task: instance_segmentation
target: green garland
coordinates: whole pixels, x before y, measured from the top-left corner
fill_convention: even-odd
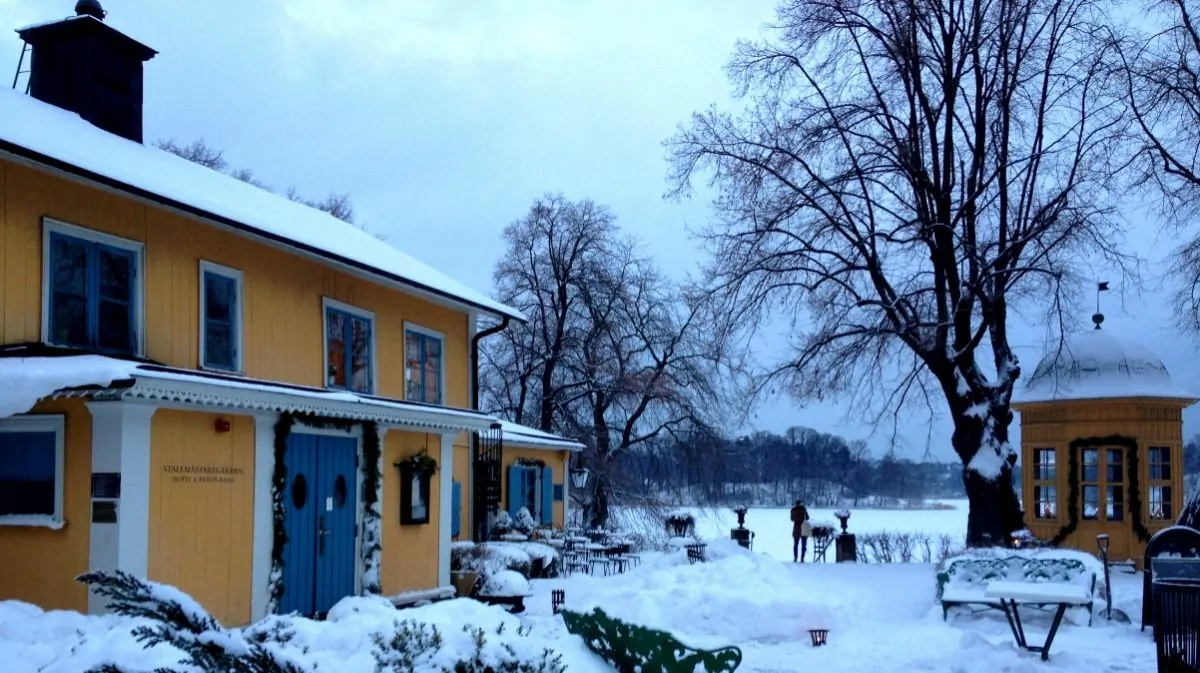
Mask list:
[[[272,566],[269,582],[269,598],[268,613],[276,613],[285,590],[283,583],[284,553],[288,540],[285,526],[287,474],[285,458],[289,436],[297,422],[316,429],[331,429],[349,432],[357,425],[362,426],[363,472],[362,514],[364,530],[362,544],[364,568],[362,588],[365,593],[380,594],[381,541],[380,524],[382,516],[380,504],[381,448],[377,423],[370,421],[357,421],[319,416],[313,414],[284,412],[275,424],[274,451],[274,466],[272,478],[273,531]]]
[[[397,462],[395,465],[410,464],[416,472],[427,473],[431,475],[436,473],[438,466],[437,460],[430,456],[427,447],[410,457]]]
[[[1139,473],[1139,453],[1136,439],[1119,435],[1112,435],[1104,437],[1078,438],[1069,444],[1069,454],[1067,522],[1049,543],[1053,546],[1058,546],[1077,530],[1079,515],[1080,483],[1079,455],[1083,448],[1097,448],[1115,446],[1126,448],[1126,464],[1128,483],[1128,502],[1133,529],[1139,540],[1144,542],[1149,539],[1150,533],[1142,519]]]

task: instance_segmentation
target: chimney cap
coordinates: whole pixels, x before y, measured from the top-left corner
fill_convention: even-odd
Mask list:
[[[107,13],[102,7],[99,0],[78,0],[75,6],[76,15],[81,16],[90,16],[98,20],[103,21]]]

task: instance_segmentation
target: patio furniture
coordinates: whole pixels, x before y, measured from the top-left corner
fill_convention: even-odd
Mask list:
[[[579,613],[564,609],[560,613],[569,632],[582,638],[588,647],[621,673],[637,671],[661,671],[669,673],[694,673],[700,669],[710,673],[733,673],[742,662],[742,651],[735,646],[712,650],[703,650],[687,646],[668,633],[628,623],[607,615],[599,607],[588,614]]]
[[[943,570],[937,576],[939,600],[943,608],[944,619],[948,619],[949,611],[955,607],[978,605],[988,609],[1004,609],[999,598],[987,595],[987,585],[999,581],[1078,585],[1089,599],[1078,606],[1087,609],[1089,625],[1091,620],[1091,609],[1097,585],[1096,573],[1090,570],[1079,560],[1051,556],[1043,557],[1006,556],[986,557],[966,555],[948,560]],[[1056,605],[1057,601],[1047,601],[1046,606]],[[1024,605],[1037,606],[1034,602],[1025,601]]]
[[[1152,580],[1159,575],[1159,569],[1156,565],[1160,559],[1165,560],[1169,557],[1184,559],[1200,559],[1200,531],[1184,526],[1172,526],[1156,533],[1147,544],[1144,560],[1142,631],[1148,626],[1153,627],[1154,623]]]
[[[689,564],[693,564],[705,561],[705,554],[706,544],[701,542],[687,544],[686,547]]]
[[[1039,653],[1043,661],[1048,661],[1050,649],[1063,617],[1069,607],[1091,605],[1092,601],[1091,593],[1084,587],[1077,584],[1054,582],[1032,582],[999,580],[988,583],[984,593],[985,597],[998,600],[1004,612],[1018,646],[1029,651]],[[1032,645],[1028,643],[1018,608],[1021,604],[1036,605],[1056,605],[1056,610],[1047,637],[1042,645]]]

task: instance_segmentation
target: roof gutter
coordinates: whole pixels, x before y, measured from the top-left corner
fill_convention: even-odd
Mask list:
[[[279,245],[296,249],[312,255],[363,271],[441,298],[456,304],[464,305],[491,315],[500,315],[504,321],[501,329],[513,319],[523,322],[521,316],[502,314],[495,308],[484,306],[401,276],[385,272],[373,267],[288,238],[245,225],[236,221],[128,184],[29,149],[0,138],[0,153],[7,154],[24,161],[36,164],[130,195],[148,202],[172,209],[202,220],[206,220]]]
[[[499,325],[477,333],[472,337],[471,344],[472,378],[471,403],[471,409],[479,411],[479,394],[480,390],[479,373],[480,368],[479,363],[480,342],[485,338],[502,332],[510,325],[511,317],[504,315]]]

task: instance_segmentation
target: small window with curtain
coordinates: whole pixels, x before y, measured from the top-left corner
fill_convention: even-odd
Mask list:
[[[373,361],[374,354],[373,331],[374,318],[371,313],[327,299],[325,303],[326,387],[368,394],[373,393],[374,366]]]
[[[45,225],[45,318],[46,340],[52,344],[117,355],[136,355],[139,350],[139,323],[141,244],[73,226],[47,221]]]
[[[406,401],[437,405],[443,404],[443,357],[444,339],[440,334],[414,325],[405,325]]]
[[[227,371],[241,371],[242,309],[242,276],[240,271],[207,262],[201,262],[201,295],[200,299],[201,321],[201,367]]]
[[[14,417],[0,421],[0,525],[42,525],[56,528],[63,523],[63,441],[64,425],[62,416],[53,415]]]

